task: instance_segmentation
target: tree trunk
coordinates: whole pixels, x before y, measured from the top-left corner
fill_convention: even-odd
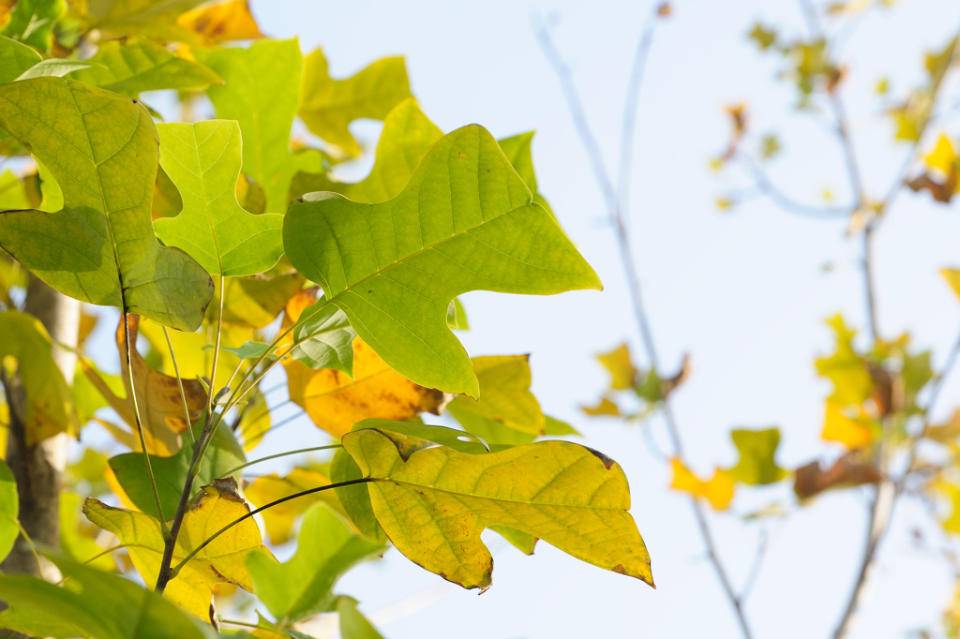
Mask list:
[[[59,496],[71,438],[65,432],[29,447],[26,442],[26,433],[22,423],[17,417],[17,394],[21,392],[14,383],[10,399],[10,423],[7,451],[7,461],[17,482],[20,503],[18,519],[35,546],[55,549],[59,547]],[[74,349],[77,345],[81,306],[78,301],[61,295],[31,275],[24,310],[38,318],[54,341],[53,354],[56,363],[69,385],[72,381],[77,359],[73,351],[58,346],[57,341]],[[21,536],[2,565],[3,571],[34,574],[53,580],[60,579],[56,566],[44,560],[39,566],[30,542]]]

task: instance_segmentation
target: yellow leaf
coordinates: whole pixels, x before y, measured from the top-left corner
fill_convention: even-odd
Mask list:
[[[958,158],[956,150],[952,141],[946,134],[941,132],[937,138],[933,148],[923,156],[923,162],[926,167],[946,175],[956,168]]]
[[[834,332],[835,340],[835,351],[829,355],[816,358],[815,365],[818,374],[830,380],[833,386],[833,391],[830,398],[843,406],[860,405],[870,397],[873,390],[873,384],[866,361],[857,351],[854,345],[855,331],[848,326],[840,315],[835,315],[826,322]]]
[[[581,409],[584,414],[591,416],[620,416],[621,412],[619,406],[609,397],[604,396],[599,399],[597,403],[591,406],[587,405],[581,406]]]
[[[134,385],[139,405],[148,452],[161,455],[171,455],[180,449],[180,435],[188,426],[177,378],[152,369],[134,347],[131,358]],[[85,375],[132,430],[135,428],[135,417],[132,403],[129,398],[131,392],[125,354],[125,333],[121,319],[115,336],[120,355],[121,375],[128,397],[120,399],[91,366],[83,366]],[[199,418],[206,406],[207,394],[202,384],[197,379],[182,379],[183,387],[191,423]],[[128,315],[131,339],[135,345],[138,332],[139,317],[135,315]],[[140,445],[137,440],[135,448]]]
[[[442,446],[424,448],[404,457],[390,437],[375,429],[363,429],[344,435],[342,444],[371,482],[366,483],[374,513],[397,550],[422,567],[466,588],[486,588],[491,584],[492,557],[480,538],[483,529],[504,526],[539,538],[567,553],[592,564],[653,583],[648,552],[629,512],[630,500],[626,479],[619,465],[592,450],[568,442],[548,441],[513,447],[490,454],[467,454]]]
[[[211,4],[206,4],[180,15],[177,21],[178,25],[199,35],[204,44],[213,45],[231,41],[255,39],[263,36],[252,14],[247,0],[225,0]]]
[[[596,356],[601,365],[606,369],[610,377],[610,389],[615,390],[624,390],[633,388],[637,370],[633,363],[628,345],[626,343],[622,343],[614,349]]]
[[[862,448],[870,444],[874,438],[873,421],[860,409],[861,414],[856,417],[849,416],[842,406],[836,402],[827,400],[825,404],[823,427],[821,433],[821,438],[826,441],[839,443],[850,449]]]
[[[960,299],[960,268],[944,268],[939,272],[949,286],[959,301]]]
[[[285,477],[274,473],[258,477],[244,489],[245,495],[250,502],[258,507],[297,492],[330,483],[330,479],[323,473],[311,469],[293,468]],[[293,499],[263,511],[262,516],[270,543],[275,545],[284,543],[292,539],[296,521],[315,501],[324,500],[339,510],[339,503],[333,491],[327,491]]]
[[[248,518],[214,540],[188,562],[168,585],[164,594],[183,608],[202,618],[207,618],[212,594],[220,584],[232,584],[252,591],[251,580],[245,564],[245,556],[251,549],[263,547],[259,529],[253,518]],[[159,523],[145,513],[112,507],[89,497],[84,504],[84,513],[91,522],[115,534],[127,548],[136,569],[147,584],[152,586],[158,575],[164,545]],[[236,491],[236,483],[231,479],[217,481],[203,488],[188,510],[173,553],[173,564],[177,563],[220,528],[249,512],[249,508]]]
[[[670,485],[672,489],[687,493],[693,496],[707,500],[715,510],[720,511],[728,509],[734,496],[735,484],[733,477],[726,471],[720,468],[715,469],[713,476],[708,480],[704,480],[698,477],[678,458],[673,458],[671,462],[673,477]]]

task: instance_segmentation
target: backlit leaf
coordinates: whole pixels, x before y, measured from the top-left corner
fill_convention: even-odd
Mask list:
[[[185,90],[200,90],[223,81],[213,71],[198,63],[176,55],[166,48],[148,40],[122,43],[118,41],[105,42],[100,45],[96,54],[87,60],[89,68],[76,73],[73,78],[113,91],[133,96],[143,92],[168,89]]]
[[[19,498],[16,480],[6,463],[0,460],[0,560],[4,559],[12,549],[20,531],[18,522],[19,512]]]
[[[615,348],[607,352],[597,355],[597,359],[610,375],[610,389],[615,390],[624,390],[633,388],[638,371],[633,363],[629,348],[626,343],[622,343]]]
[[[263,547],[258,526],[253,518],[248,518],[209,544],[184,566],[175,578],[170,581],[164,594],[183,608],[202,618],[207,618],[212,592],[218,584],[229,583],[251,591],[252,585],[244,560],[249,551]],[[164,545],[159,523],[147,514],[109,506],[89,497],[84,504],[84,513],[93,523],[115,534],[127,547],[134,565],[146,583],[153,584],[158,574]],[[232,480],[223,480],[204,487],[188,509],[173,554],[174,563],[178,562],[220,528],[249,512],[249,508],[236,491],[236,483]]]
[[[162,124],[158,126],[160,141],[160,163],[181,194],[184,206],[178,215],[155,221],[156,234],[165,244],[183,249],[211,274],[229,276],[253,275],[267,271],[277,263],[282,253],[281,237],[282,215],[271,213],[255,215],[244,210],[236,200],[236,185],[241,169],[241,147],[240,128],[235,121],[211,120],[192,124]]]
[[[825,403],[823,427],[821,433],[822,440],[839,443],[850,449],[862,448],[870,444],[874,439],[878,426],[875,420],[861,410],[851,417],[848,410],[834,401],[828,400]]]
[[[670,486],[672,489],[687,493],[695,497],[704,499],[717,511],[727,510],[733,500],[735,489],[735,482],[730,472],[720,468],[716,468],[712,476],[706,480],[702,479],[695,474],[678,458],[673,458],[671,462],[672,470],[672,478]]]
[[[629,490],[621,468],[612,461],[584,447],[561,441],[540,442],[487,454],[462,453],[446,447],[427,447],[403,457],[395,442],[379,430],[363,429],[345,435],[341,442],[370,482],[366,484],[375,516],[396,548],[412,561],[466,588],[487,588],[491,583],[492,559],[479,534],[486,528],[500,525],[535,536],[584,561],[652,583],[649,556],[629,511]]]
[[[941,275],[959,301],[960,299],[960,268],[944,268],[939,271]]]
[[[255,506],[263,506],[271,502],[304,490],[331,483],[330,478],[318,470],[307,468],[294,468],[284,476],[273,473],[257,477],[245,488],[244,493],[248,500]],[[328,500],[335,504],[336,499],[329,491],[315,493],[287,501],[263,511],[262,516],[270,543],[276,545],[282,544],[293,538],[295,523],[299,518],[314,502]]]
[[[190,330],[198,326],[212,294],[212,281],[198,264],[178,250],[160,245],[153,233],[150,211],[157,166],[157,135],[149,112],[135,101],[69,80],[56,78],[38,78],[0,86],[0,126],[29,147],[34,155],[52,172],[66,199],[64,211],[54,214],[31,211],[0,212],[0,245],[54,289],[86,302],[116,306],[177,328]]]
[[[52,46],[52,32],[58,20],[62,17],[67,6],[66,0],[18,0],[13,7],[9,20],[3,28],[2,35],[21,41],[37,49],[46,52]]]
[[[52,346],[49,336],[39,321],[30,315],[15,311],[0,312],[0,367],[9,363],[11,369],[16,371],[26,397],[24,405],[18,408],[18,416],[24,423],[28,443],[33,444],[62,432],[76,434],[79,428],[71,392],[53,357]]]
[[[832,399],[842,405],[859,405],[869,398],[873,388],[873,384],[866,361],[857,351],[854,345],[855,331],[848,326],[841,316],[837,315],[828,319],[826,323],[833,330],[835,338],[835,351],[830,355],[819,357],[815,360],[816,370],[819,375],[828,379],[833,385]]]
[[[36,50],[31,47],[6,36],[0,36],[0,83],[6,83],[14,81],[25,71],[40,62],[42,58]]]
[[[349,123],[359,119],[384,119],[392,108],[411,95],[404,60],[400,57],[389,57],[376,61],[347,79],[335,79],[330,76],[327,59],[322,50],[317,49],[305,58],[303,86],[299,113],[304,122],[313,133],[340,149],[348,156],[358,155],[362,149],[349,130]]]
[[[738,451],[738,463],[727,472],[738,482],[750,485],[764,485],[778,482],[786,476],[786,471],[777,464],[776,454],[780,441],[780,428],[754,429],[735,429],[730,432],[731,438]]]
[[[204,43],[209,45],[238,40],[256,39],[263,36],[252,14],[247,0],[223,0],[218,2],[205,4],[181,15],[177,21],[180,26],[198,35]]]
[[[105,548],[98,544],[95,539],[96,528],[85,521],[81,521],[80,516],[83,498],[74,492],[61,492],[59,512],[60,543],[61,551],[68,557],[79,562],[84,562],[93,567],[102,570],[110,571],[116,569],[116,564],[109,553],[104,554]]]
[[[400,196],[380,204],[357,203],[326,193],[291,206],[284,221],[284,245],[291,262],[309,278],[320,283],[329,302],[344,310],[358,333],[389,364],[420,385],[477,396],[479,386],[468,355],[446,324],[447,307],[455,296],[476,289],[532,294],[551,294],[573,289],[600,288],[600,281],[550,215],[538,205],[493,138],[479,126],[469,126],[443,137],[429,152]]]
[[[480,385],[480,398],[457,397],[447,405],[447,411],[463,424],[463,417],[470,415],[499,423],[508,428],[532,435],[539,435],[544,431],[545,419],[537,399],[530,390],[531,373],[527,354],[506,356],[486,356],[473,358],[474,369]]]

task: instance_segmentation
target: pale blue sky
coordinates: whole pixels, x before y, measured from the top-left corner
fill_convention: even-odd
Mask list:
[[[531,559],[489,536],[495,557],[494,586],[482,596],[459,589],[391,552],[383,562],[362,566],[342,580],[339,590],[357,598],[390,639],[457,636],[464,639],[602,637],[736,637],[735,626],[706,561],[685,499],[667,490],[668,468],[647,449],[639,429],[610,421],[586,421],[576,407],[595,398],[606,380],[591,356],[633,336],[633,324],[611,234],[603,222],[602,203],[556,82],[532,35],[531,15],[556,17],[555,41],[568,60],[609,163],[616,159],[623,96],[631,52],[651,3],[493,0],[481,3],[255,0],[252,4],[265,32],[278,37],[299,35],[303,48],[325,47],[335,75],[347,75],[383,54],[406,54],[413,87],[426,113],[446,130],[477,121],[501,136],[536,128],[535,158],[542,188],[562,222],[605,281],[606,291],[545,298],[474,294],[464,297],[473,329],[462,336],[472,354],[532,353],[535,388],[546,410],[574,422],[590,445],[619,460],[630,478],[636,519],[651,551],[658,588],[589,566],[542,544]],[[844,224],[793,218],[759,199],[723,216],[713,209],[713,197],[742,180],[710,174],[705,166],[725,141],[724,103],[747,100],[758,130],[785,126],[786,157],[774,163],[773,174],[798,198],[814,199],[825,185],[844,199],[846,182],[837,148],[826,129],[787,112],[793,92],[773,81],[776,65],[755,52],[743,35],[757,17],[800,33],[802,22],[794,0],[697,1],[675,2],[675,14],[657,34],[642,97],[633,180],[633,238],[662,359],[670,366],[689,350],[695,374],[676,396],[676,409],[693,465],[700,473],[734,458],[726,433],[731,427],[779,425],[784,433],[780,460],[791,468],[829,450],[818,439],[825,386],[813,375],[812,358],[831,344],[821,319],[840,310],[859,326],[863,316],[855,244],[844,237]],[[770,549],[747,607],[758,637],[825,637],[848,591],[863,532],[865,496],[852,491],[823,497],[781,523],[770,522]],[[877,246],[880,320],[884,334],[910,330],[920,344],[937,349],[939,363],[960,322],[960,308],[935,273],[941,265],[960,262],[957,211],[930,205],[926,198],[903,197],[881,229]],[[900,155],[889,151],[890,130],[869,90],[879,75],[890,74],[896,91],[919,79],[921,50],[941,44],[960,20],[960,6],[947,0],[902,0],[902,7],[864,20],[843,48],[852,55],[849,106],[868,187],[879,194],[900,165]],[[913,551],[907,525],[897,525],[888,538],[854,637],[898,637],[922,625],[935,625],[953,586],[938,557]],[[714,518],[722,552],[739,584],[751,563],[759,529],[725,515]],[[323,438],[305,419],[268,438],[263,454]],[[789,491],[773,488],[739,495],[734,511],[745,512],[777,500],[791,504]],[[960,401],[960,374],[943,390],[941,416]],[[897,513],[907,521],[922,517],[920,508],[906,503]],[[376,125],[355,128],[368,143],[376,139]],[[652,422],[653,438],[663,443],[662,423]]]

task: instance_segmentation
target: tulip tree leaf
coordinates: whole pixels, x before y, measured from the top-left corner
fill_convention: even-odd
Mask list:
[[[266,40],[255,43],[248,48],[217,48],[197,53],[201,60],[225,80],[223,85],[209,87],[208,94],[219,118],[238,120],[243,135],[243,171],[262,188],[266,198],[266,211],[283,212],[286,208],[291,180],[298,171],[320,172],[322,164],[318,154],[307,152],[293,154],[289,145],[292,125],[297,112],[302,63],[298,40],[291,39],[278,41]]]
[[[289,561],[282,564],[267,554],[254,552],[247,556],[247,566],[252,578],[256,594],[277,620],[294,621],[318,612],[329,610],[333,603],[333,587],[340,576],[358,562],[379,554],[385,549],[383,545],[358,535],[346,520],[324,503],[316,503],[306,512],[300,531],[296,551]]]
[[[248,518],[213,541],[194,556],[168,584],[165,595],[185,609],[203,618],[207,618],[212,592],[219,584],[228,583],[252,591],[252,584],[244,560],[247,553],[263,547],[258,525],[253,518]],[[155,583],[159,570],[164,544],[158,521],[145,513],[112,507],[89,497],[84,504],[84,513],[91,522],[115,534],[128,549],[132,562],[146,583]],[[249,508],[239,495],[234,480],[221,480],[204,487],[188,509],[173,553],[174,563],[178,562],[220,528],[249,512]]]
[[[473,124],[453,132],[436,143],[419,166],[404,191],[392,200],[376,204],[355,203],[337,195],[321,194],[292,205],[284,221],[284,243],[289,259],[309,278],[321,284],[328,300],[345,311],[358,334],[395,369],[419,384],[455,393],[478,394],[478,384],[469,356],[447,325],[447,306],[455,296],[474,290],[536,294],[551,294],[573,289],[601,288],[598,278],[548,212],[533,202],[533,196],[487,130]]]
[[[49,285],[63,293],[89,303],[116,306],[179,329],[194,330],[199,324],[213,291],[211,279],[196,262],[177,249],[162,246],[154,235],[150,214],[152,196],[157,169],[157,141],[155,127],[147,110],[135,101],[71,80],[47,77],[0,85],[0,126],[31,149],[35,156],[50,170],[63,192],[65,205],[61,213],[49,214],[32,210],[0,212],[0,245]]]
[[[466,588],[486,588],[491,584],[492,559],[479,534],[487,527],[501,526],[529,534],[589,563],[652,583],[649,554],[629,512],[629,491],[623,471],[616,463],[584,447],[561,441],[539,442],[487,454],[465,454],[443,446],[427,447],[403,456],[395,441],[376,429],[361,429],[343,436],[342,443],[369,482],[365,483],[376,519],[395,547],[412,561]]]
[[[2,31],[3,35],[23,42],[35,48],[45,52],[49,49],[52,43],[52,32],[55,25],[64,13],[67,7],[65,0],[19,0],[14,5],[7,22]]]
[[[359,610],[355,599],[345,596],[339,596],[336,607],[339,619],[339,628],[341,639],[383,639],[382,635],[373,625]]]
[[[739,457],[737,464],[729,470],[732,477],[739,482],[751,485],[762,485],[776,483],[786,476],[786,471],[777,464],[775,457],[780,441],[780,428],[754,429],[735,429],[730,432],[731,438],[738,451]]]
[[[535,436],[543,433],[546,419],[536,398],[530,390],[531,374],[528,355],[510,355],[506,356],[486,356],[473,358],[473,364],[480,386],[480,396],[478,400],[468,397],[457,397],[447,405],[447,411],[468,430],[472,430],[467,425],[478,419],[494,422],[494,427],[499,426]]]
[[[43,327],[32,315],[15,311],[0,312],[0,360],[10,358],[16,361],[18,375],[24,391],[25,399],[24,404],[19,410],[19,418],[23,421],[29,444],[33,444],[61,432],[78,433],[79,426],[70,390],[53,357],[51,340]]]
[[[194,37],[191,31],[177,24],[177,20],[180,15],[205,1],[203,0],[164,0],[159,2],[155,0],[98,0],[94,2],[79,3],[84,24],[89,29],[95,28],[111,34],[120,36],[141,35],[154,37],[159,39],[189,42]]]
[[[301,98],[300,115],[311,132],[342,150],[348,156],[358,155],[362,149],[349,130],[349,123],[359,119],[370,119],[383,120],[393,107],[411,95],[404,59],[400,57],[388,57],[375,61],[351,77],[344,79],[335,79],[330,76],[327,58],[321,49],[317,49],[307,56],[304,62],[303,94]]]
[[[183,201],[182,211],[177,216],[159,219],[155,223],[156,233],[165,244],[183,249],[211,274],[229,276],[251,275],[267,271],[277,263],[282,253],[281,237],[282,215],[273,213],[255,215],[243,209],[236,199],[236,186],[241,167],[241,137],[239,125],[235,121],[213,120],[190,124],[159,124],[161,166],[179,190]]]
[[[4,36],[0,36],[0,83],[8,83],[16,79],[24,72],[41,61],[42,57],[31,47],[11,38]]]
[[[201,90],[210,85],[222,82],[217,74],[199,63],[177,56],[161,45],[145,40],[126,43],[111,41],[102,43],[95,55],[85,61],[91,66],[75,74],[74,78],[109,90],[128,95],[136,95],[142,92],[168,89],[187,90]]]
[[[0,627],[32,636],[59,638],[86,637],[93,639],[164,639],[171,636],[180,639],[212,639],[215,635],[207,624],[191,617],[161,596],[123,577],[101,571],[61,557],[53,557],[66,583],[52,584],[40,578],[24,575],[0,575],[0,597],[8,606],[0,615]]]

